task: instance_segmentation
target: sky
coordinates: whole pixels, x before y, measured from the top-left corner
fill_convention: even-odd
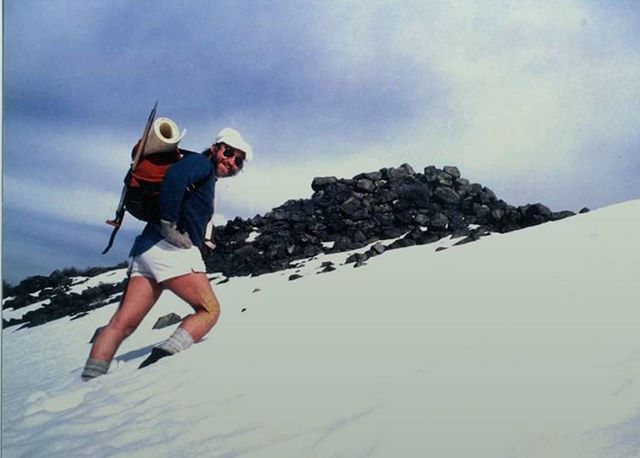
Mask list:
[[[121,346],[106,375],[84,383],[80,377],[95,329],[105,324],[118,306],[117,301],[72,321],[68,316],[30,329],[3,328],[2,456],[90,457],[379,457],[408,456],[493,458],[498,457],[628,458],[640,456],[640,353],[638,300],[640,296],[638,234],[640,227],[640,201],[632,201],[508,234],[494,234],[457,247],[449,237],[431,244],[388,251],[356,269],[344,262],[350,252],[322,255],[301,262],[299,268],[252,277],[234,277],[225,282],[219,273],[211,275],[222,309],[220,320],[207,337],[184,352],[137,371],[153,347],[167,338],[178,326],[152,330],[158,318],[172,312],[184,317],[192,310],[170,293],[163,294],[136,331]],[[125,268],[90,278],[75,277],[71,290],[77,293],[101,283],[113,284],[125,278]],[[18,318],[28,310],[2,310],[3,318]],[[337,270],[317,275],[327,261],[332,261]],[[302,277],[292,282],[287,278],[297,270]],[[48,307],[48,299],[27,308]]]
[[[124,260],[141,223],[128,217],[109,255],[101,255],[111,228],[103,222],[114,215],[131,147],[140,136],[152,104],[159,99],[158,115],[171,118],[187,133],[180,146],[203,151],[224,126],[237,128],[254,148],[255,159],[241,176],[218,182],[216,207],[217,221],[262,214],[289,199],[310,197],[313,176],[353,177],[357,173],[410,163],[417,172],[429,165],[456,165],[464,177],[487,186],[511,205],[541,202],[555,210],[592,209],[640,197],[640,9],[635,1],[401,1],[114,1],[10,0],[4,2],[3,161],[3,280],[14,283],[29,275],[48,274],[56,268],[113,265]]]

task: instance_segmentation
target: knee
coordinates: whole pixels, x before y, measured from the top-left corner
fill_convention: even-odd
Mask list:
[[[137,328],[136,324],[125,322],[116,318],[116,319],[111,320],[107,327],[108,328],[122,336],[122,338],[126,338],[130,336]]]

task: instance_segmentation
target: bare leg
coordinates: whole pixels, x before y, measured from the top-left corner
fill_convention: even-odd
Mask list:
[[[130,279],[123,302],[106,326],[101,330],[94,343],[90,353],[91,359],[110,362],[113,358],[122,341],[133,332],[148,313],[159,297],[162,291],[162,287],[152,279],[146,277],[136,276]]]
[[[195,343],[208,333],[217,322],[220,314],[220,305],[212,289],[209,281],[205,273],[192,273],[163,281],[162,286],[168,289],[185,301],[195,310],[195,313],[187,316],[183,320],[180,327],[187,331]]]

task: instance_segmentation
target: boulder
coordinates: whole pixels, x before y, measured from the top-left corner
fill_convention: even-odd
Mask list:
[[[438,186],[434,192],[434,197],[440,202],[446,205],[453,206],[457,206],[460,202],[460,195],[456,191],[449,187],[442,186]]]
[[[329,186],[336,184],[338,180],[334,175],[329,177],[315,177],[312,182],[311,186],[314,191],[319,191],[324,189]]]
[[[460,172],[458,168],[454,166],[443,166],[443,171],[447,174],[456,179],[460,178],[461,176]]]
[[[366,193],[370,193],[374,192],[376,188],[375,184],[372,180],[366,179],[360,179],[359,181],[358,179],[356,186],[356,190],[362,192]]]
[[[152,329],[162,329],[181,322],[182,318],[178,315],[174,313],[170,313],[159,318],[158,319]]]

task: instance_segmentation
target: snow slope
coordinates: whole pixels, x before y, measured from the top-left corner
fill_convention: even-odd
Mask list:
[[[640,201],[632,201],[582,215],[440,251],[435,244],[396,250],[369,260],[366,266],[340,265],[335,272],[317,274],[321,261],[343,262],[345,254],[319,257],[299,266],[300,280],[288,281],[292,271],[212,282],[223,307],[221,321],[207,338],[184,353],[138,371],[137,366],[155,344],[167,337],[174,329],[150,330],[157,317],[172,311],[184,315],[189,309],[172,295],[165,293],[137,332],[123,344],[108,375],[83,384],[79,378],[95,328],[107,322],[116,304],[93,311],[88,317],[72,321],[63,319],[31,329],[3,331],[2,444],[4,457],[239,457],[389,457],[394,456],[467,457],[640,457],[640,242]]]

